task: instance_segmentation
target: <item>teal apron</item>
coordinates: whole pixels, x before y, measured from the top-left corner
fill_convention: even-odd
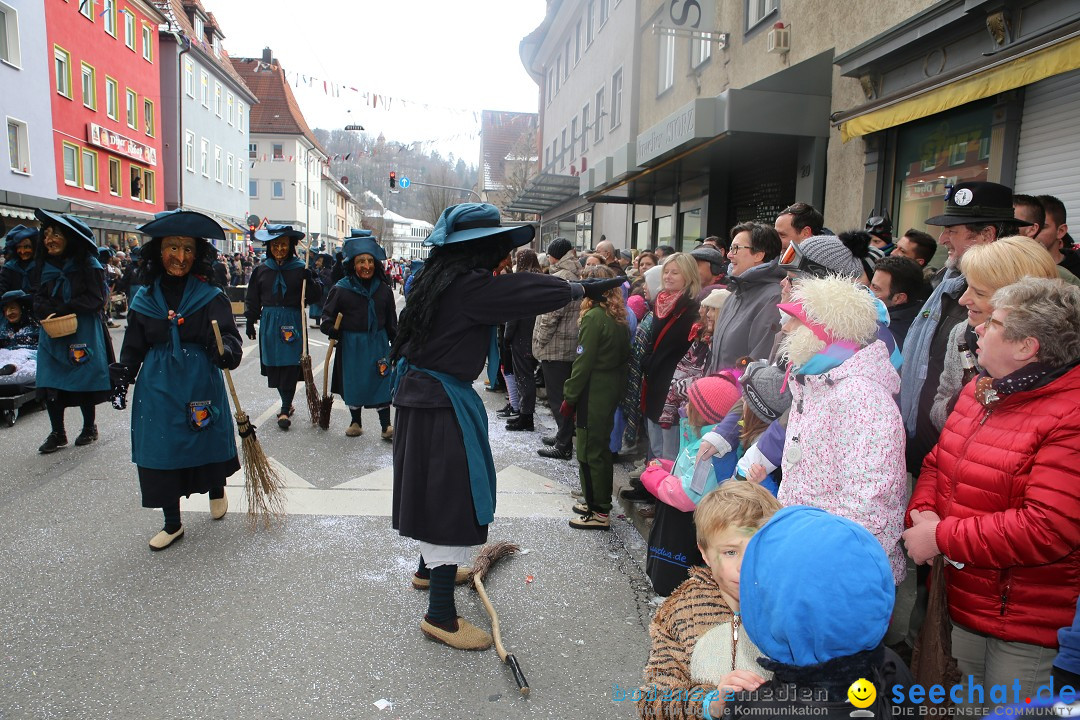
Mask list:
[[[143,289],[145,286],[133,283],[130,287],[129,307],[134,300],[139,291]]]
[[[77,318],[77,331],[72,335],[53,339],[44,332],[40,333],[37,375],[37,387],[76,392],[108,391],[112,388],[109,377],[105,330],[100,317],[97,313],[78,313]],[[59,292],[64,303],[70,303],[70,283],[66,274],[81,270],[74,260],[67,260],[62,270],[48,262],[44,265],[40,281],[42,286],[46,286],[55,279],[51,295],[56,296]],[[97,269],[103,269],[97,259],[91,257],[84,261],[87,266]]]
[[[59,338],[51,338],[44,332],[40,333],[37,366],[37,387],[75,392],[110,391],[105,330],[97,313],[79,313],[77,317],[77,329],[75,334]]]
[[[205,349],[196,344],[184,343],[180,347],[181,358],[176,360],[169,345],[156,345],[151,348],[140,371],[133,393],[131,437],[132,461],[140,467],[164,470],[171,470],[227,461],[237,455],[233,422],[228,403],[221,370],[211,363]]]
[[[390,346],[385,328],[372,332],[344,331],[339,342],[343,387],[342,396],[347,405],[354,407],[387,405],[391,398],[391,387],[389,369],[387,362]]]
[[[262,365],[270,367],[295,366],[299,364],[303,346],[302,337],[302,329],[303,317],[298,307],[264,306],[260,320],[260,348]]]
[[[370,286],[365,288],[358,280],[354,282],[350,277],[345,277],[335,285],[366,298],[368,310],[367,331],[343,331],[339,344],[341,351],[339,358],[342,369],[343,400],[351,407],[388,405],[391,399],[391,375],[388,360],[390,345],[386,329],[379,329],[375,307],[374,294],[382,284],[377,280],[372,280]]]
[[[488,436],[488,418],[483,402],[470,383],[458,379],[451,375],[409,365],[405,358],[400,358],[394,370],[395,382],[410,370],[426,374],[438,380],[451,401],[457,422],[461,430],[465,448],[475,515],[479,525],[484,526],[493,522],[496,499],[496,474]]]
[[[226,461],[237,456],[233,423],[221,370],[212,364],[205,349],[197,344],[180,342],[178,320],[199,310],[223,291],[189,276],[179,308],[171,319],[157,281],[137,297],[132,309],[151,318],[170,320],[172,341],[151,347],[138,374],[133,394],[131,438],[133,463],[141,467],[164,470],[186,468]]]

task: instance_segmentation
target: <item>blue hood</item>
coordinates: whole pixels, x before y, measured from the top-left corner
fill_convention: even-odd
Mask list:
[[[753,536],[746,549],[740,577],[740,601],[742,616],[748,636],[768,658],[796,667],[812,665],[875,648],[885,638],[894,604],[895,590],[891,565],[880,543],[863,526],[816,508],[792,505],[779,511]]]

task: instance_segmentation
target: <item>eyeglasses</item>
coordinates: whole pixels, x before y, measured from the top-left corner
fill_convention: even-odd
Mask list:
[[[728,256],[732,256],[736,254],[740,251],[746,249],[744,250],[752,251],[752,246],[741,246],[736,244],[732,244],[728,252]]]
[[[998,325],[1004,333],[1006,327],[1003,322],[997,319],[990,315],[984,322],[985,331],[989,331],[993,325]]]

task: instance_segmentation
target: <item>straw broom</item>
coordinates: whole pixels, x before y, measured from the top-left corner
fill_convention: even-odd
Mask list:
[[[305,277],[302,287],[301,300],[301,322],[303,334],[303,349],[300,364],[305,385],[306,399],[312,425],[318,424],[319,420],[320,405],[318,393],[313,376],[312,361],[309,352],[307,318],[305,317],[306,291],[307,278]]]
[[[319,427],[325,430],[329,428],[330,415],[333,402],[333,395],[328,393],[329,385],[329,377],[333,352],[337,341],[331,338],[324,364],[324,372],[323,395],[319,412],[318,421]],[[335,320],[334,329],[335,331],[339,330],[343,317],[343,313],[338,313]]]
[[[247,414],[242,410],[230,370],[223,368],[223,372],[229,388],[235,410],[235,418],[241,439],[241,455],[245,476],[245,491],[249,524],[255,530],[261,520],[264,527],[270,527],[272,520],[283,519],[285,502],[284,481],[280,474],[270,463],[255,435],[256,428],[252,425]],[[224,346],[218,322],[213,320],[212,325],[219,354],[224,355]]]
[[[507,652],[502,643],[498,617],[486,593],[483,583],[483,579],[492,566],[501,558],[516,553],[520,549],[518,545],[505,541],[485,545],[478,554],[470,574],[474,586],[480,597],[491,620],[492,632],[497,653],[501,660],[510,667],[522,695],[528,695],[530,691],[528,683],[522,672],[517,660],[513,654]]]

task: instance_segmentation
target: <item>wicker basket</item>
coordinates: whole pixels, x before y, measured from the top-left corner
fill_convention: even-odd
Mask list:
[[[73,314],[57,317],[54,313],[41,321],[41,325],[50,338],[59,338],[71,335],[75,333],[77,329],[77,316]]]

